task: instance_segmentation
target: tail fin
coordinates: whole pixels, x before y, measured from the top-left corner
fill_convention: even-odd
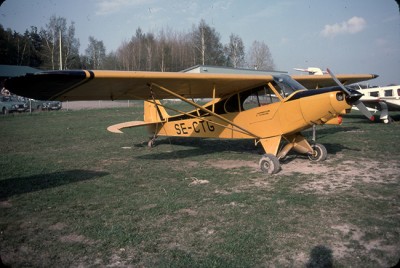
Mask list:
[[[147,122],[162,122],[166,120],[169,116],[165,109],[161,104],[159,100],[155,100],[155,104],[151,99],[151,103],[150,101],[144,101],[144,121]]]

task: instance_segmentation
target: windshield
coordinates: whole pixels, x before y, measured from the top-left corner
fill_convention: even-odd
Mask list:
[[[283,98],[285,98],[294,92],[298,90],[301,90],[306,89],[302,85],[293,79],[288,75],[275,75],[274,77],[273,75],[274,82],[273,84],[279,92]]]

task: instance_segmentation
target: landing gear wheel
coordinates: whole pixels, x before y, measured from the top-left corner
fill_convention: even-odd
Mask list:
[[[154,140],[153,138],[149,140],[148,143],[148,147],[150,148],[154,147],[155,139]]]
[[[262,158],[260,159],[259,164],[261,170],[269,174],[276,174],[280,169],[280,165],[279,161],[277,157],[271,154],[264,154]]]
[[[316,143],[316,144],[311,145],[314,151],[313,154],[308,155],[308,158],[312,161],[317,162],[326,160],[327,156],[327,151],[324,145]]]
[[[392,123],[395,121],[390,117],[388,115],[388,118],[383,119],[383,122],[386,124]]]

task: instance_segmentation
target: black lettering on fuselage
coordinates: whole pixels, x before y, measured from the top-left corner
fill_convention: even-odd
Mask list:
[[[215,128],[214,126],[209,124],[209,122],[207,122],[208,130],[212,132],[216,129]]]
[[[179,135],[181,134],[180,125],[179,124],[175,124],[176,133]]]
[[[199,133],[200,131],[201,130],[197,128],[197,127],[199,123],[195,121],[192,123],[193,129],[196,133]]]
[[[185,123],[181,123],[180,126],[183,134],[187,134],[189,133],[185,130],[187,129],[185,125]]]
[[[203,121],[193,121],[191,125],[184,122],[180,123],[176,123],[174,126],[177,135],[186,135],[190,134],[188,130],[192,130],[192,128],[195,133],[199,133],[203,132],[204,133],[211,132],[215,131],[215,127],[211,124],[209,122]]]

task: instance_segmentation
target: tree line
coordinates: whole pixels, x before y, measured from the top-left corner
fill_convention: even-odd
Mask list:
[[[256,68],[262,70],[273,70],[275,66],[268,46],[262,41],[254,41],[246,52],[242,38],[234,33],[230,35],[228,44],[222,44],[220,34],[203,20],[197,25],[193,25],[191,30],[187,32],[176,32],[170,29],[162,29],[155,33],[144,33],[139,26],[129,41],[123,41],[116,51],[107,52],[104,42],[89,35],[89,43],[83,54],[79,54],[80,42],[75,36],[75,22],[68,24],[66,18],[52,16],[46,26],[39,29],[33,25],[22,34],[9,29],[4,29],[0,23],[0,64],[15,65],[24,65],[47,70],[76,69],[97,69],[120,70],[153,71],[180,71],[195,65],[213,65],[218,66]]]

